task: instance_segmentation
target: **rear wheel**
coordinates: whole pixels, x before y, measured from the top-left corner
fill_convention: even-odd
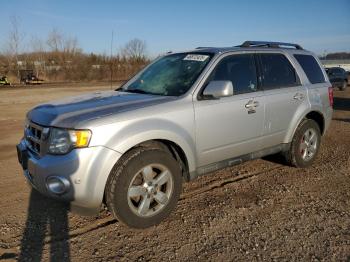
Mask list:
[[[307,167],[311,165],[314,161],[318,153],[320,145],[321,139],[321,134],[320,129],[317,123],[313,120],[309,119],[305,119],[298,127],[295,133],[289,150],[285,153],[286,161],[291,165],[297,167]]]
[[[138,228],[145,228],[159,223],[169,215],[176,205],[181,192],[182,184],[181,170],[177,161],[167,152],[161,149],[153,149],[140,147],[132,150],[125,155],[116,165],[113,169],[108,180],[105,195],[108,208],[119,221],[131,227]]]

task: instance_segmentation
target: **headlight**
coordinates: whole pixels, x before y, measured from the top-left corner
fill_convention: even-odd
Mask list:
[[[51,128],[50,133],[49,149],[48,152],[52,154],[65,154],[74,148],[82,148],[88,146],[91,138],[91,130],[72,130],[57,128]]]

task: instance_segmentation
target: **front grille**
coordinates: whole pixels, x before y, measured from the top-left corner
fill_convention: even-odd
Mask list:
[[[42,140],[43,132],[43,127],[40,126],[31,122],[26,126],[24,133],[26,144],[29,150],[33,153],[39,155],[41,155],[42,148],[42,144],[43,138]]]
[[[35,138],[40,139],[41,139],[42,130],[37,128],[33,126],[29,126],[29,128],[31,132],[34,136]]]

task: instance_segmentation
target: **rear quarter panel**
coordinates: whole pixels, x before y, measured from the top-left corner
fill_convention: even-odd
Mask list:
[[[309,52],[302,52],[300,54],[313,55],[321,69],[325,79],[325,83],[311,84],[308,79],[302,68],[293,56],[293,54],[297,54],[301,52],[296,51],[291,54],[291,56],[295,61],[297,71],[302,83],[305,87],[307,91],[308,106],[300,108],[298,110],[291,121],[288,131],[284,140],[285,143],[290,143],[298,126],[305,117],[309,112],[314,111],[319,112],[324,118],[324,126],[325,124],[324,132],[326,131],[330,123],[332,116],[333,111],[331,105],[330,107],[328,92],[328,88],[332,86],[322,65],[317,56]]]

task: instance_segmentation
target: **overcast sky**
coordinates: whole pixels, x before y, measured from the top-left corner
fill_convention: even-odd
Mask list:
[[[14,15],[20,18],[20,29],[24,36],[24,44],[33,36],[46,39],[49,31],[55,28],[69,36],[77,36],[80,45],[85,52],[109,53],[112,29],[114,33],[114,47],[115,51],[132,38],[139,38],[146,41],[149,54],[153,56],[160,53],[189,49],[199,46],[230,46],[239,44],[246,40],[264,40],[294,42],[301,44],[302,46],[319,54],[336,51],[350,51],[350,0],[327,0],[253,1],[226,1],[222,0],[206,1],[175,0],[171,1],[146,1],[136,0],[122,1],[52,0],[13,0],[1,2],[0,30],[0,50],[4,45],[9,31],[10,17]]]

